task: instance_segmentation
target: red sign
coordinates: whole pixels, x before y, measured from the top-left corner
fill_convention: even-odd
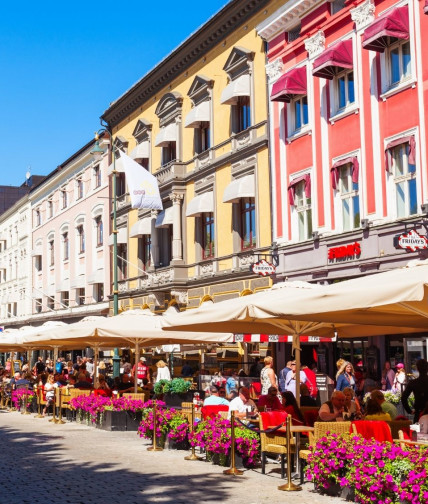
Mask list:
[[[428,241],[426,236],[421,235],[414,230],[412,230],[407,233],[402,234],[394,238],[394,244],[396,248],[407,249],[405,250],[413,251],[427,249],[428,247]]]
[[[342,259],[347,258],[353,258],[361,254],[361,247],[359,243],[355,241],[355,243],[348,245],[337,247],[333,247],[328,250],[328,260]]]
[[[250,266],[250,270],[254,273],[261,276],[266,276],[274,274],[276,271],[276,266],[268,262],[264,259],[263,259],[259,261],[258,261]]]

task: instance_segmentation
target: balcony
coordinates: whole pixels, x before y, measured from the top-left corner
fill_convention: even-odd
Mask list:
[[[160,186],[168,183],[174,180],[184,180],[186,172],[186,164],[175,160],[170,162],[164,166],[160,167],[154,174],[157,179]]]

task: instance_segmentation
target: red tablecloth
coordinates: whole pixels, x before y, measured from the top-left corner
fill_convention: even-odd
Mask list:
[[[356,426],[357,433],[366,439],[370,439],[373,438],[378,441],[382,442],[386,441],[391,442],[393,441],[390,429],[388,425],[385,421],[359,420],[351,423]],[[352,426],[351,428],[351,434],[352,432]]]

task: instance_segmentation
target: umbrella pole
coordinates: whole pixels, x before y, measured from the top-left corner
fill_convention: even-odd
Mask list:
[[[98,366],[99,358],[99,346],[95,346],[93,347],[94,353],[94,366],[93,383],[94,387],[96,383],[97,382],[98,374],[97,370]]]
[[[137,393],[138,387],[138,365],[140,357],[140,352],[139,345],[138,341],[136,341],[135,346],[135,354],[134,373],[134,393]]]
[[[294,334],[293,337],[293,345],[295,354],[296,368],[296,400],[299,407],[300,409],[300,381],[301,359],[300,334]]]

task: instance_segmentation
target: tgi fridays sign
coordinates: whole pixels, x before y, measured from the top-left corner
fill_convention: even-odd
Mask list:
[[[250,267],[250,271],[251,271],[256,274],[262,276],[268,276],[273,274],[276,272],[276,268],[274,264],[268,262],[264,259],[263,259],[253,263]]]
[[[328,260],[331,261],[335,260],[352,259],[358,256],[360,256],[361,252],[361,246],[359,242],[355,242],[355,243],[347,245],[336,247],[332,247],[328,249]]]
[[[415,229],[410,231],[394,237],[394,247],[398,249],[404,249],[408,251],[424,250],[428,248],[428,241],[426,236],[420,235]]]

